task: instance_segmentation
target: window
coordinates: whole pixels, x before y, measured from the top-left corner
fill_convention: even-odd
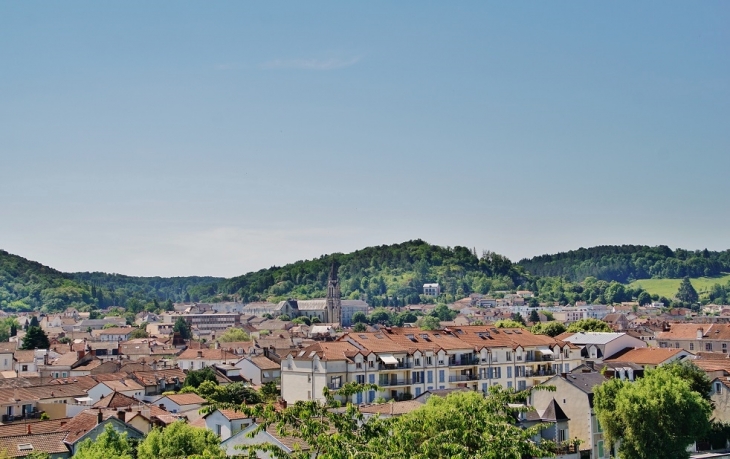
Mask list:
[[[357,362],[356,365],[356,369],[362,369],[362,364],[361,362]]]
[[[500,367],[496,367],[494,370],[494,378],[497,379],[501,379],[501,369]]]
[[[370,384],[374,384],[375,382],[375,375],[373,374],[368,375],[369,377],[369,382]]]
[[[569,371],[570,366],[567,362],[565,365],[564,363],[564,369],[566,373],[570,371],[570,369]]]
[[[421,365],[421,361],[420,358],[416,358],[415,360],[415,364],[416,366],[420,366]]]
[[[510,366],[508,367],[507,368],[507,378],[512,378],[512,367]],[[511,384],[510,386],[507,387],[511,387]]]
[[[356,378],[356,382],[359,384],[365,384],[365,375],[357,375]]]
[[[427,371],[426,373],[427,377],[427,382],[430,383],[428,384],[433,383],[433,372],[431,371]]]
[[[518,381],[518,390],[525,390],[526,388],[526,381]]]
[[[420,387],[416,387],[415,390],[415,396],[417,397],[421,395],[421,389]]]
[[[722,392],[722,385],[720,382],[716,382],[715,385],[715,393],[717,394],[721,394]]]
[[[65,372],[63,372],[62,375],[63,378],[66,378],[67,377],[67,373]]]
[[[560,442],[561,443],[566,441],[567,435],[566,429],[559,429],[558,432],[558,442]]]
[[[513,383],[510,381],[508,381],[507,384],[507,388],[511,388],[513,387]]]
[[[369,360],[368,363],[368,367],[370,368],[374,368],[374,362],[373,360]]]
[[[506,354],[506,359],[507,361],[511,361],[512,360],[512,356],[511,352],[507,351]]]
[[[722,351],[723,353],[727,353],[727,343],[722,343]]]
[[[566,347],[564,350],[564,356],[565,358],[569,358],[570,357],[570,353],[569,348]]]
[[[706,343],[705,346],[705,350],[708,351],[712,351],[712,343]]]
[[[693,351],[694,349],[694,343],[690,343],[689,345],[690,351]]]
[[[218,424],[216,426],[216,431],[218,436],[220,437],[222,434],[222,425]]]
[[[445,370],[439,370],[439,382],[441,383],[445,382]]]
[[[600,440],[598,442],[598,456],[599,458],[603,458],[604,456],[604,441]]]
[[[28,365],[22,365],[22,370],[23,372],[28,371]]]
[[[680,344],[678,342],[676,343],[675,344],[675,348],[678,348],[676,349],[680,348]]]
[[[432,365],[433,363],[433,358],[431,356],[427,356],[426,359],[426,364],[428,365]]]

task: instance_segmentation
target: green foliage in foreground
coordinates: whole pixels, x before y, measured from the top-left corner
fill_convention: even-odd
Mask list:
[[[588,319],[582,319],[572,323],[568,326],[567,331],[572,333],[585,332],[611,332],[612,330],[610,326],[607,323],[600,320],[590,318]]]
[[[710,431],[711,405],[701,394],[692,390],[692,384],[677,373],[680,367],[670,368],[661,367],[648,373],[645,377],[635,382],[626,382],[619,379],[611,379],[594,390],[594,403],[597,414],[609,444],[618,445],[620,457],[626,459],[684,459],[690,456],[686,449],[697,439],[705,437]]]
[[[247,449],[248,457],[254,458],[264,451],[273,457],[346,459],[355,458],[439,458],[448,457],[461,458],[520,459],[524,457],[551,457],[555,444],[546,440],[537,445],[530,440],[545,427],[540,425],[524,429],[516,425],[516,409],[509,404],[525,402],[528,392],[517,393],[497,387],[486,397],[477,392],[455,392],[444,398],[435,396],[430,398],[423,408],[399,417],[365,419],[355,406],[349,403],[344,406],[336,398],[351,396],[358,392],[377,389],[377,386],[349,383],[336,392],[324,391],[326,402],[309,401],[297,403],[283,410],[276,411],[272,406],[236,407],[255,417],[260,424],[251,436],[271,425],[282,435],[293,437],[309,445],[309,450],[297,449],[288,455],[274,445],[268,444],[252,446]]]
[[[137,452],[137,459],[182,459],[186,458],[203,459],[222,459],[226,457],[220,446],[220,440],[211,430],[193,427],[182,421],[177,421],[163,429],[156,428],[149,433],[143,442],[139,446]]]
[[[73,457],[76,459],[133,459],[133,450],[132,446],[128,440],[126,433],[119,433],[110,422],[105,427],[104,431],[94,440],[88,438],[81,443],[76,453]]]

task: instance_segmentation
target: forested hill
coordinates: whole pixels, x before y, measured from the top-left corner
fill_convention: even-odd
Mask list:
[[[101,273],[65,273],[13,254],[0,250],[0,309],[12,312],[39,310],[49,312],[62,310],[70,306],[85,310],[114,305],[129,306],[133,309],[141,309],[147,303],[161,302],[166,300],[179,301],[190,300],[191,296],[201,297],[213,297],[217,292],[218,286],[223,279],[207,277],[165,278],[143,278]]]
[[[429,244],[420,239],[399,244],[365,248],[348,254],[337,253],[306,261],[301,261],[281,267],[274,267],[227,280],[221,285],[221,292],[240,297],[246,301],[265,300],[274,301],[285,297],[304,298],[323,297],[326,293],[327,278],[331,264],[335,260],[340,264],[339,273],[343,298],[366,298],[371,305],[402,305],[421,302],[423,283],[439,282],[448,299],[462,297],[471,293],[513,289],[529,281],[522,269],[505,257],[489,252],[477,256],[476,252],[465,247],[442,247]]]
[[[544,255],[521,260],[518,264],[531,274],[541,277],[555,276],[563,277],[575,282],[580,282],[590,276],[602,280],[626,283],[636,279],[659,278],[680,278],[686,276],[694,277],[718,275],[723,272],[730,272],[730,250],[719,252],[705,250],[691,251],[679,249],[673,251],[667,246],[650,247],[646,246],[622,245],[620,246],[600,246],[569,251],[551,255]]]

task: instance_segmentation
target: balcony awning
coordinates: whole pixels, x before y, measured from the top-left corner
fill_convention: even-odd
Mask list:
[[[384,363],[390,365],[396,365],[399,363],[397,359],[391,354],[379,354],[378,356],[382,361]]]
[[[546,347],[538,347],[538,351],[542,353],[540,354],[547,355],[553,355],[554,353],[550,348]]]

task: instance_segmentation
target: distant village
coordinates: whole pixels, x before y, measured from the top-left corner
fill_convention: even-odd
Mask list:
[[[556,305],[531,303],[532,291],[499,292],[493,296],[474,294],[448,305],[456,317],[427,331],[410,322],[398,327],[370,323],[353,330],[353,316],[373,312],[366,301],[341,299],[336,270],[330,273],[326,298],[306,300],[291,299],[277,303],[177,303],[172,311],[159,314],[144,312],[137,315],[134,327],[108,309],[97,319],[71,308],[60,314],[19,314],[17,334],[0,346],[0,447],[12,457],[26,457],[35,452],[45,452],[55,458],[71,457],[84,439],[97,437],[108,423],[132,438],[142,438],[155,427],[163,427],[179,420],[214,431],[229,456],[245,454],[235,447],[265,440],[290,453],[292,442],[271,429],[253,438],[248,435],[256,421],[234,410],[215,410],[204,415],[200,410],[208,401],[195,393],[178,393],[190,372],[210,368],[220,385],[243,383],[255,389],[273,383],[280,390],[279,406],[306,400],[324,400],[323,389],[337,390],[349,382],[375,384],[380,388],[353,395],[350,401],[368,416],[398,416],[421,407],[429,397],[457,391],[487,391],[496,384],[519,391],[540,385],[555,386],[555,392],[534,391],[519,422],[528,425],[543,421],[556,427],[545,431],[550,439],[565,446],[558,458],[609,458],[609,451],[593,409],[593,389],[612,377],[632,381],[643,376],[645,371],[675,361],[691,360],[711,378],[715,420],[730,422],[730,307],[707,305],[704,314],[681,308],[666,310],[660,302],[640,307],[637,303]],[[612,332],[564,332],[554,337],[530,333],[531,319],[568,325],[592,318],[607,323]],[[51,341],[48,349],[20,349],[27,329],[36,322]],[[391,311],[428,314],[436,304],[412,304]],[[220,338],[231,329],[245,331],[246,341],[225,341]],[[525,327],[497,327],[494,323],[519,317],[526,321]],[[424,294],[439,297],[439,284],[424,284]],[[192,335],[186,338],[174,328],[183,321]],[[135,338],[133,334],[143,324],[146,338]]]

